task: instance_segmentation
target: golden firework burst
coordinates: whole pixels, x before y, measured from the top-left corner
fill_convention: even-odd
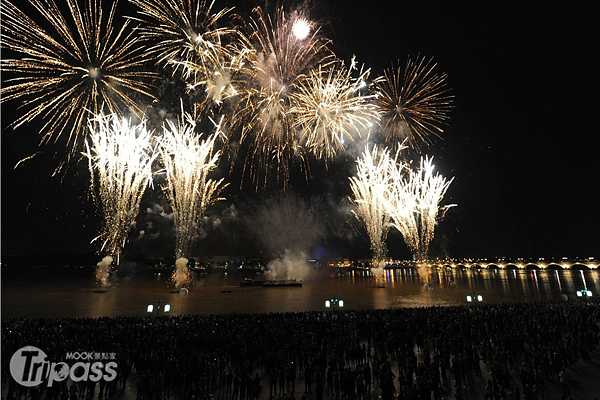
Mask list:
[[[312,70],[319,66],[326,67],[334,61],[335,57],[329,48],[330,41],[322,35],[319,28],[310,30],[309,34],[303,38],[294,33],[294,25],[297,20],[305,17],[296,12],[287,15],[282,7],[278,7],[272,15],[259,7],[255,7],[249,21],[244,23],[242,30],[245,35],[249,58],[243,69],[243,84],[238,90],[237,106],[234,112],[234,122],[241,130],[240,143],[249,142],[244,167],[249,173],[257,188],[262,184],[266,185],[271,164],[275,164],[278,178],[282,178],[284,187],[289,179],[290,164],[293,159],[299,159],[308,174],[304,147],[300,145],[298,134],[290,110],[292,106],[292,97],[307,78]]]
[[[432,136],[439,136],[443,131],[443,126],[449,118],[453,98],[446,83],[447,74],[435,72],[436,63],[423,57],[417,57],[416,60],[408,59],[404,70],[398,65],[384,71],[384,77],[375,82],[376,98],[374,102],[379,109],[381,131],[387,144],[392,145],[406,140],[410,147],[417,149],[424,144],[430,144]]]
[[[323,70],[321,66],[315,69],[311,70],[307,78],[298,84],[297,92],[293,94],[293,105],[290,110],[294,120],[293,126],[300,131],[300,144],[309,149],[318,159],[330,160],[339,152],[344,150],[346,142],[352,142],[358,137],[369,134],[370,129],[377,120],[377,108],[370,102],[374,96],[364,91],[370,70],[360,70],[356,78],[352,77],[352,72],[357,69],[353,58],[349,69],[342,63],[336,63]]]
[[[11,3],[3,0],[0,14],[2,21],[0,36],[3,48],[15,52],[21,58],[3,58],[0,63],[3,72],[15,73],[15,77],[6,79],[0,92],[1,102],[19,100],[24,113],[13,121],[11,126],[16,128],[37,119],[43,120],[42,143],[54,141],[65,135],[69,154],[74,154],[78,149],[87,126],[88,117],[98,113],[103,105],[112,113],[123,115],[124,111],[131,112],[139,116],[143,114],[140,100],[154,100],[152,82],[156,75],[143,69],[150,56],[144,50],[128,21],[116,22],[117,1],[111,2],[107,13],[101,0],[85,0],[82,7],[77,0],[65,0],[69,13],[64,13],[53,0],[28,0],[39,14],[40,22],[36,22]]]

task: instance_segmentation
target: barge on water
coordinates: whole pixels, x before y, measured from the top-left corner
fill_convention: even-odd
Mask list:
[[[246,278],[240,282],[239,286],[242,287],[258,286],[263,287],[302,287],[304,281],[295,279],[281,280],[254,280]]]

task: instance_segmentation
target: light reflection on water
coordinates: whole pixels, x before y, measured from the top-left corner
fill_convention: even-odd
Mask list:
[[[171,314],[188,313],[282,312],[293,311],[324,310],[324,300],[334,296],[345,301],[346,308],[419,307],[429,305],[453,305],[466,304],[466,296],[470,294],[482,294],[484,302],[533,301],[558,300],[565,294],[573,298],[575,291],[586,288],[598,296],[600,289],[599,271],[505,270],[429,270],[400,269],[386,271],[384,281],[376,281],[361,271],[328,274],[324,271],[309,280],[305,280],[302,288],[269,288],[253,287],[241,288],[237,286],[243,275],[201,277],[185,299],[174,293],[170,293],[165,284],[165,274],[125,280],[110,288],[104,294],[94,293],[89,286],[89,277],[66,277],[54,279],[29,278],[11,279],[5,276],[2,282],[2,318],[19,317],[110,316],[143,315],[148,303],[153,302],[170,303],[172,308]],[[424,289],[426,282],[432,286],[429,292]],[[232,293],[220,293],[225,289],[230,289]]]

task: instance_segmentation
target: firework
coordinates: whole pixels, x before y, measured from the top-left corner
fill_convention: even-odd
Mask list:
[[[293,24],[292,31],[297,40],[303,40],[307,38],[310,33],[312,23],[306,19],[302,17],[298,17]]]
[[[385,241],[389,230],[389,217],[384,211],[381,201],[381,196],[385,191],[389,182],[388,176],[390,169],[389,163],[394,161],[390,156],[389,151],[385,149],[380,151],[376,145],[370,152],[367,146],[361,156],[356,160],[357,172],[355,176],[350,177],[350,188],[354,197],[350,199],[355,208],[352,212],[358,221],[362,223],[366,230],[371,242],[371,249],[373,253],[373,266],[377,267],[384,258],[386,253]]]
[[[384,259],[386,254],[386,246],[385,242],[390,226],[390,216],[384,209],[382,196],[387,193],[390,182],[390,173],[398,171],[402,173],[407,166],[403,163],[398,164],[398,153],[393,158],[388,149],[379,149],[375,145],[370,152],[367,146],[357,161],[357,172],[355,176],[349,178],[353,197],[350,199],[355,208],[352,212],[365,228],[370,240],[373,257],[373,265],[376,269]],[[400,144],[399,151],[406,147]]]
[[[374,96],[362,94],[362,90],[366,85],[370,70],[360,70],[358,78],[352,78],[351,73],[356,70],[355,61],[353,57],[350,68],[346,68],[343,64],[334,64],[325,71],[320,66],[310,72],[306,80],[301,81],[298,86],[297,93],[293,93],[293,105],[290,110],[294,118],[294,127],[300,130],[300,143],[309,149],[319,159],[332,159],[338,152],[343,150],[346,141],[354,141],[354,137],[360,137],[363,132],[368,132],[373,123],[377,119],[376,108],[370,101]]]
[[[121,114],[121,107],[126,107],[135,113],[141,115],[141,110],[133,95],[154,99],[150,92],[155,74],[142,70],[149,58],[126,21],[117,28],[115,18],[117,2],[105,9],[100,0],[85,0],[83,7],[77,0],[65,0],[70,12],[66,17],[53,0],[29,0],[42,18],[40,25],[8,1],[3,0],[0,15],[2,20],[1,35],[2,47],[22,55],[20,59],[1,59],[0,66],[3,72],[15,72],[18,76],[4,81],[4,87],[0,90],[1,102],[19,99],[25,112],[11,124],[15,128],[39,118],[45,122],[41,130],[43,144],[66,134],[69,154],[76,152],[85,131],[89,113],[97,114],[103,103],[110,113]]]
[[[392,146],[406,139],[411,148],[417,148],[422,144],[429,144],[432,136],[439,136],[443,131],[442,127],[449,118],[453,96],[449,94],[449,89],[446,84],[446,74],[433,72],[436,66],[432,59],[427,60],[423,57],[419,57],[414,61],[409,58],[403,71],[399,66],[384,71],[383,79],[376,80],[375,84],[376,96],[375,104],[379,109],[381,130],[386,136],[386,142]]]
[[[194,240],[198,234],[200,222],[207,207],[222,198],[218,197],[220,192],[228,185],[223,183],[223,179],[217,180],[209,179],[208,174],[217,167],[220,151],[214,151],[215,142],[221,133],[218,125],[215,133],[204,138],[194,132],[196,125],[191,115],[182,111],[182,115],[177,123],[168,120],[163,127],[163,134],[160,140],[159,150],[166,181],[162,188],[169,201],[175,215],[175,255],[177,259],[189,255]]]
[[[289,165],[291,160],[296,157],[305,163],[305,153],[300,143],[291,112],[292,96],[307,79],[311,71],[320,65],[324,68],[334,61],[335,57],[328,47],[330,41],[321,35],[319,29],[314,29],[300,13],[295,12],[287,17],[282,7],[277,8],[272,16],[263,11],[261,7],[256,7],[248,23],[243,27],[247,40],[249,62],[243,70],[245,84],[238,91],[238,106],[234,113],[236,121],[241,127],[240,143],[250,141],[244,169],[249,166],[250,175],[258,188],[261,182],[266,183],[270,165],[275,162],[278,178],[282,177],[285,186],[289,178]],[[296,22],[302,18],[306,22],[309,32],[305,38],[294,27]]]
[[[152,183],[152,164],[156,156],[151,144],[153,134],[147,130],[144,121],[136,125],[131,123],[131,120],[117,115],[100,113],[89,121],[90,136],[85,143],[86,150],[83,154],[88,160],[91,179],[90,189],[100,208],[103,222],[101,232],[97,238],[101,243],[101,252],[115,259],[118,265],[120,255],[130,230],[138,214],[140,202],[146,187]]]
[[[203,109],[212,104],[218,105],[227,98],[237,94],[232,82],[232,77],[243,65],[247,51],[238,47],[240,34],[235,28],[218,26],[231,12],[234,8],[225,8],[213,13],[214,0],[210,2],[194,0],[129,0],[139,7],[141,17],[135,19],[144,22],[139,31],[143,40],[150,42],[149,52],[157,56],[157,64],[171,66],[173,74],[181,76],[187,84],[188,92],[203,90],[206,95],[197,105],[198,110]]]
[[[432,158],[421,158],[418,170],[408,168],[400,163],[389,163],[389,182],[381,196],[380,200],[385,213],[389,215],[391,223],[402,235],[407,246],[413,254],[416,260],[422,261],[427,257],[428,247],[434,236],[435,226],[439,219],[442,219],[448,209],[454,205],[439,206],[453,178],[448,180],[438,173],[434,174],[435,167],[432,162]]]

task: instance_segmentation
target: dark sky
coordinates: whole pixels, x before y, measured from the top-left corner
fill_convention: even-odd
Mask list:
[[[438,227],[431,253],[462,257],[600,257],[600,213],[598,209],[598,117],[599,111],[596,51],[599,45],[596,20],[592,9],[578,8],[567,2],[552,6],[480,2],[478,6],[465,8],[452,2],[393,2],[395,8],[385,7],[386,2],[331,1],[314,6],[315,18],[331,21],[325,26],[340,57],[348,59],[353,55],[373,69],[373,77],[399,59],[403,65],[407,56],[434,56],[440,71],[445,71],[456,102],[449,124],[442,137],[424,152],[434,155],[441,174],[456,177],[447,194],[447,202],[458,204]],[[38,150],[35,126],[15,131],[2,129],[2,255],[44,253],[94,253],[95,247],[88,242],[95,236],[98,220],[86,191],[88,177],[85,164],[73,165],[63,179],[51,177],[55,161],[49,148],[39,148],[43,153],[13,170],[16,161]],[[342,157],[326,171],[321,163],[312,165],[314,177],[308,185],[296,176],[292,181],[292,192],[318,204],[331,233],[320,241],[320,250],[330,255],[369,256],[368,240],[360,227],[354,233],[337,210],[349,193],[346,180],[354,162],[350,157]],[[256,253],[258,248],[241,220],[257,203],[281,191],[274,187],[256,194],[251,190],[237,191],[239,181],[234,181],[225,194],[230,199],[212,210],[206,237],[199,242],[197,253]],[[125,252],[170,256],[173,246],[167,222],[158,220],[147,209],[166,202],[156,188],[145,197],[137,226]],[[391,256],[409,256],[398,234],[391,233],[388,243]],[[14,104],[2,104],[2,127],[6,126],[15,114]],[[145,239],[133,240],[150,221]]]

